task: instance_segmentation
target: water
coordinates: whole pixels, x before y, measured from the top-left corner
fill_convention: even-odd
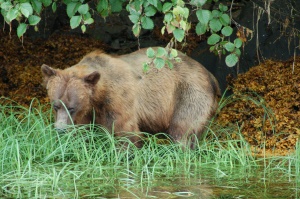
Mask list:
[[[242,198],[253,199],[290,199],[299,198],[299,192],[300,190],[295,180],[281,173],[273,173],[268,177],[261,171],[253,171],[250,173],[242,173],[231,171],[232,172],[227,174],[217,171],[211,170],[201,173],[191,173],[191,177],[181,176],[178,174],[177,176],[161,177],[146,182],[142,182],[137,179],[123,178],[117,179],[114,186],[111,190],[107,189],[105,193],[99,190],[99,194],[93,195],[94,198],[120,198],[125,199],[130,198],[144,198],[173,199],[181,199],[185,198],[196,199],[238,199]],[[88,194],[84,194],[80,197],[87,198],[92,196]],[[262,174],[265,178],[261,178]]]
[[[266,167],[238,167],[226,168],[213,166],[209,168],[192,169],[188,171],[180,170],[180,168],[170,171],[163,170],[153,173],[143,173],[140,169],[117,167],[96,167],[88,168],[69,164],[65,164],[63,167],[55,165],[49,166],[48,171],[45,165],[42,169],[36,168],[30,168],[36,172],[29,174],[25,173],[21,175],[9,173],[9,175],[3,177],[0,182],[0,198],[53,198],[58,199],[73,198],[88,199],[92,198],[105,199],[133,199],[137,198],[146,199],[150,198],[163,199],[183,199],[187,198],[192,199],[293,199],[300,198],[299,189],[300,176],[294,175],[292,170],[287,170],[273,168],[268,170]],[[50,176],[49,171],[53,171]],[[148,167],[149,170],[153,169]]]
[[[172,198],[181,199],[179,198],[208,199],[222,199],[251,198],[280,199],[297,198],[296,191],[293,187],[292,183],[274,182],[265,184],[261,182],[253,181],[243,182],[245,183],[231,181],[224,179],[216,183],[215,180],[183,179],[177,179],[169,181],[161,179],[156,184],[151,187],[147,187],[143,189],[133,188],[135,187],[129,188],[120,187],[118,194],[112,194],[103,198]]]

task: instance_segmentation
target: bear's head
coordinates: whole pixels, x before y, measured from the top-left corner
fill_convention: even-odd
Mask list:
[[[42,75],[43,73],[44,85],[47,90],[49,98],[55,112],[55,128],[60,131],[65,130],[68,125],[73,124],[87,124],[92,121],[93,113],[93,108],[91,103],[91,98],[94,92],[96,85],[100,78],[99,72],[95,71],[88,71],[69,68],[64,70],[54,69],[44,64],[41,67]]]

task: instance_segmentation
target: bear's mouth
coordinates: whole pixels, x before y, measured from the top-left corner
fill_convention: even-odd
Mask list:
[[[55,131],[59,134],[62,135],[67,133],[68,131],[68,129],[66,128],[59,128],[55,127]]]

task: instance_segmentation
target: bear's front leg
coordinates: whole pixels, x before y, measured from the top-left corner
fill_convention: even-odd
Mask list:
[[[116,116],[115,114],[112,121],[111,119],[111,123],[109,126],[110,129],[114,131],[114,135],[118,137],[124,137],[128,138],[131,142],[135,144],[135,146],[139,148],[142,147],[142,134],[139,129],[137,121],[134,116],[128,117],[123,116],[125,115],[118,114]]]

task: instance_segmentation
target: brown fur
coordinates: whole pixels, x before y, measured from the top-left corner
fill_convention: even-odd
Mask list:
[[[42,71],[50,100],[52,101],[56,110],[56,128],[63,129],[66,124],[71,124],[72,119],[75,124],[85,124],[93,122],[93,114],[95,123],[103,125],[110,130],[113,126],[117,136],[123,136],[128,132],[148,132],[152,133],[161,132],[166,132],[176,141],[180,142],[187,146],[187,141],[190,136],[194,134],[199,137],[204,130],[208,121],[216,111],[218,103],[217,99],[220,94],[218,83],[214,77],[200,64],[182,53],[178,53],[182,60],[180,63],[174,63],[174,69],[171,70],[166,67],[158,71],[154,68],[145,74],[142,70],[142,63],[151,61],[146,55],[146,48],[129,54],[115,57],[106,54],[101,51],[95,51],[87,55],[77,64],[64,70],[53,69],[45,65],[42,66]],[[63,102],[73,118],[66,117],[67,113],[61,102]],[[132,138],[132,141],[138,141],[138,138]]]

